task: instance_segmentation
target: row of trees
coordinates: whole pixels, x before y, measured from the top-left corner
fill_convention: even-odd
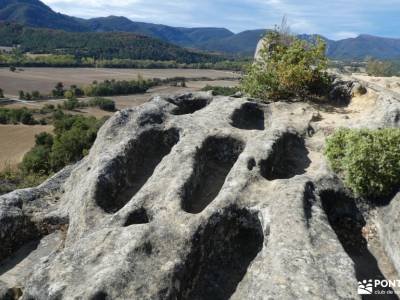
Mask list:
[[[22,100],[29,100],[27,101],[34,100],[39,100],[51,98],[51,97],[56,98],[64,98],[66,93],[70,91],[71,93],[75,91],[77,95],[82,96],[83,96],[83,92],[81,93],[76,92],[77,87],[74,85],[71,86],[69,90],[65,90],[62,82],[58,82],[52,91],[50,95],[43,95],[38,91],[36,90],[31,92],[27,92],[22,90],[19,91],[19,99]]]
[[[367,60],[366,67],[366,71],[368,75],[372,76],[389,77],[394,76],[398,76],[400,73],[400,65],[398,62],[392,61],[386,60],[388,61],[382,61],[372,58],[368,58]]]
[[[107,59],[98,59],[91,57],[79,57],[72,55],[61,55],[53,54],[34,56],[36,55],[30,56],[22,53],[18,56],[5,53],[0,53],[0,66],[11,67],[10,71],[16,71],[16,66],[21,67],[86,67],[109,68],[124,68],[147,69],[165,69],[169,68],[200,69],[216,69],[223,70],[244,71],[249,62],[248,60],[225,60],[213,62],[182,63],[175,60],[162,61],[160,60],[150,60],[146,59],[142,60],[130,59],[121,59],[117,58]]]
[[[69,98],[68,100],[64,101],[63,105],[60,106],[60,108],[68,110],[73,110],[77,108],[93,107],[97,107],[105,111],[114,112],[116,109],[115,103],[113,100],[105,98],[97,97],[93,98],[88,101],[80,101],[77,99],[73,97],[74,98]]]
[[[150,88],[156,85],[156,82],[152,80],[144,80],[139,74],[137,80],[126,81],[126,80],[121,81],[111,80],[106,80],[102,82],[95,82],[91,84],[84,87],[84,94],[89,97],[94,96],[103,96],[124,95],[140,93],[144,93]]]
[[[107,80],[100,82],[95,81],[91,84],[79,88],[77,85],[71,85],[67,90],[62,82],[58,82],[55,86],[50,95],[45,96],[36,91],[30,93],[22,91],[19,91],[19,98],[26,100],[36,100],[48,98],[61,98],[74,99],[85,96],[90,97],[97,97],[110,96],[134,94],[146,92],[149,88],[164,84],[172,84],[170,85],[184,84],[187,80],[183,77],[178,77],[163,79],[145,79],[140,75],[138,75],[137,79],[128,81],[126,80],[118,81],[120,80]]]
[[[20,123],[28,125],[34,125],[39,123],[34,119],[32,111],[31,111],[26,108],[16,109],[12,109],[0,108],[0,124],[18,124]]]
[[[34,100],[40,100],[44,98],[40,93],[40,92],[36,90],[37,91],[32,91],[31,93],[20,90],[19,93],[19,99],[22,100],[28,100],[26,101]]]

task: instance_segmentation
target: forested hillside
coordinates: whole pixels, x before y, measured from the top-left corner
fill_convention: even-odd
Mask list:
[[[92,33],[70,32],[48,29],[31,28],[20,25],[8,23],[0,23],[0,35],[2,38],[2,46],[9,46],[18,45],[23,52],[68,54],[70,54],[80,57],[91,57],[105,59],[119,58],[124,59],[172,60],[184,63],[211,62],[223,60],[221,56],[206,54],[187,50],[177,46],[158,40],[148,37],[130,33],[116,32]]]
[[[73,31],[89,31],[89,28],[79,21],[80,19],[54,12],[53,10],[42,2],[37,0],[0,0],[0,20],[14,22],[35,27],[41,27]]]

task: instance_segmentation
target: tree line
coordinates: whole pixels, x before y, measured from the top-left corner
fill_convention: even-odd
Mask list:
[[[90,97],[102,97],[109,96],[126,95],[144,93],[153,87],[166,84],[175,85],[175,86],[186,82],[186,77],[175,77],[163,79],[156,78],[150,79],[145,79],[139,74],[136,80],[114,80],[94,81],[90,84],[80,87],[76,85],[72,85],[68,88],[65,88],[63,82],[58,82],[49,95],[43,95],[36,91],[31,92],[19,91],[19,98],[22,100],[34,100],[54,98],[58,99],[63,98],[72,99],[85,96]],[[195,78],[192,80],[208,80],[210,78],[202,77],[200,78]]]
[[[182,63],[175,60],[169,60],[165,61],[144,59],[146,60],[112,58],[113,59],[97,59],[93,57],[77,57],[72,55],[47,54],[38,56],[25,54],[20,50],[13,50],[18,54],[6,53],[0,53],[0,67],[10,67],[10,70],[15,71],[15,67],[79,67],[102,68],[122,68],[145,69],[169,69],[173,68],[188,69],[214,69],[221,70],[244,71],[249,63],[249,60],[224,60],[213,62]]]

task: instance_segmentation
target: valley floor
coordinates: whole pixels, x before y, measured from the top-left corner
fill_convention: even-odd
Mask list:
[[[171,94],[197,91],[207,85],[232,87],[238,85],[238,74],[230,71],[204,70],[180,69],[111,69],[69,68],[23,68],[23,71],[11,72],[6,68],[0,68],[0,86],[10,98],[17,99],[18,91],[22,90],[26,91],[39,90],[42,94],[50,93],[57,81],[63,82],[65,87],[73,84],[80,85],[88,84],[96,80],[114,79],[119,80],[134,80],[139,74],[146,78],[159,78],[163,79],[178,76],[193,78],[208,77],[211,81],[203,80],[187,81],[186,87],[162,86],[151,88],[148,92],[141,94],[106,97],[115,101],[117,111],[118,110],[134,107],[143,104],[153,97],[160,94]],[[52,126],[1,125],[0,130],[0,171],[8,167],[15,168],[17,164],[21,162],[24,155],[33,147],[35,135],[43,131],[52,132]],[[29,109],[40,109],[49,104],[56,106],[63,103],[65,99],[57,100],[35,101],[22,101],[6,103],[0,106],[1,108],[16,109],[25,107]],[[114,115],[113,113],[102,110],[96,107],[87,107],[65,112],[69,114],[77,114],[85,116],[93,116],[97,118]],[[80,101],[85,101],[91,98],[81,98]],[[232,80],[226,80],[217,78],[232,78]]]
[[[30,125],[19,125],[0,125],[0,170],[11,167],[11,168],[15,168],[17,164],[21,162],[24,155],[27,152],[34,146],[35,142],[35,135],[44,132],[52,132],[54,126],[44,125],[46,126],[40,125],[31,126]]]
[[[36,90],[44,94],[50,93],[51,91],[58,82],[63,82],[64,86],[76,85],[80,86],[91,83],[95,80],[99,81],[115,79],[116,80],[135,80],[139,74],[146,79],[158,78],[163,79],[175,77],[196,78],[206,77],[211,79],[226,78],[239,78],[239,74],[231,71],[208,70],[192,69],[123,69],[101,68],[19,68],[16,72],[12,72],[7,68],[0,68],[0,86],[4,91],[6,95],[18,97],[18,91],[22,90],[29,92]]]

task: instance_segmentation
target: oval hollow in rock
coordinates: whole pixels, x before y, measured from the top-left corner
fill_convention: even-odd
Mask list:
[[[149,218],[145,209],[144,208],[140,208],[140,209],[135,210],[129,214],[124,224],[124,227],[130,226],[132,225],[145,224],[149,223]]]
[[[298,175],[304,174],[311,162],[308,156],[308,151],[305,146],[303,139],[296,135],[291,133],[284,133],[274,144],[271,152],[268,158],[260,162],[260,168],[261,174],[266,180],[288,179]]]
[[[165,99],[169,102],[177,106],[171,113],[174,115],[179,115],[192,114],[204,108],[209,105],[210,101],[210,99],[204,98],[198,97],[200,98],[195,98],[187,97],[187,95],[175,98]]]
[[[240,209],[236,207],[230,207],[221,213],[217,213],[212,216],[203,227],[199,228],[192,239],[192,244],[191,249],[180,271],[175,276],[181,283],[179,290],[175,292],[175,299],[214,299],[225,300],[229,299],[235,291],[238,285],[243,279],[250,265],[260,251],[262,250],[264,242],[264,236],[262,226],[257,214],[251,212],[246,209]]]
[[[216,198],[224,184],[227,176],[237,160],[244,148],[244,143],[231,137],[209,137],[204,142],[201,147],[197,152],[194,159],[193,173],[189,180],[184,187],[184,192],[181,204],[183,210],[189,213],[196,214],[201,212]]]
[[[264,111],[256,103],[248,102],[243,104],[240,108],[234,111],[231,117],[231,125],[236,128],[248,130],[265,130],[265,122]]]
[[[171,129],[166,131],[158,130],[151,130],[143,132],[137,139],[130,143],[124,153],[115,158],[99,178],[97,185],[95,198],[98,205],[107,213],[114,213],[126,205],[130,200],[145,184],[152,175],[155,169],[165,156],[169,154],[172,148],[179,140],[179,133],[177,129]]]

